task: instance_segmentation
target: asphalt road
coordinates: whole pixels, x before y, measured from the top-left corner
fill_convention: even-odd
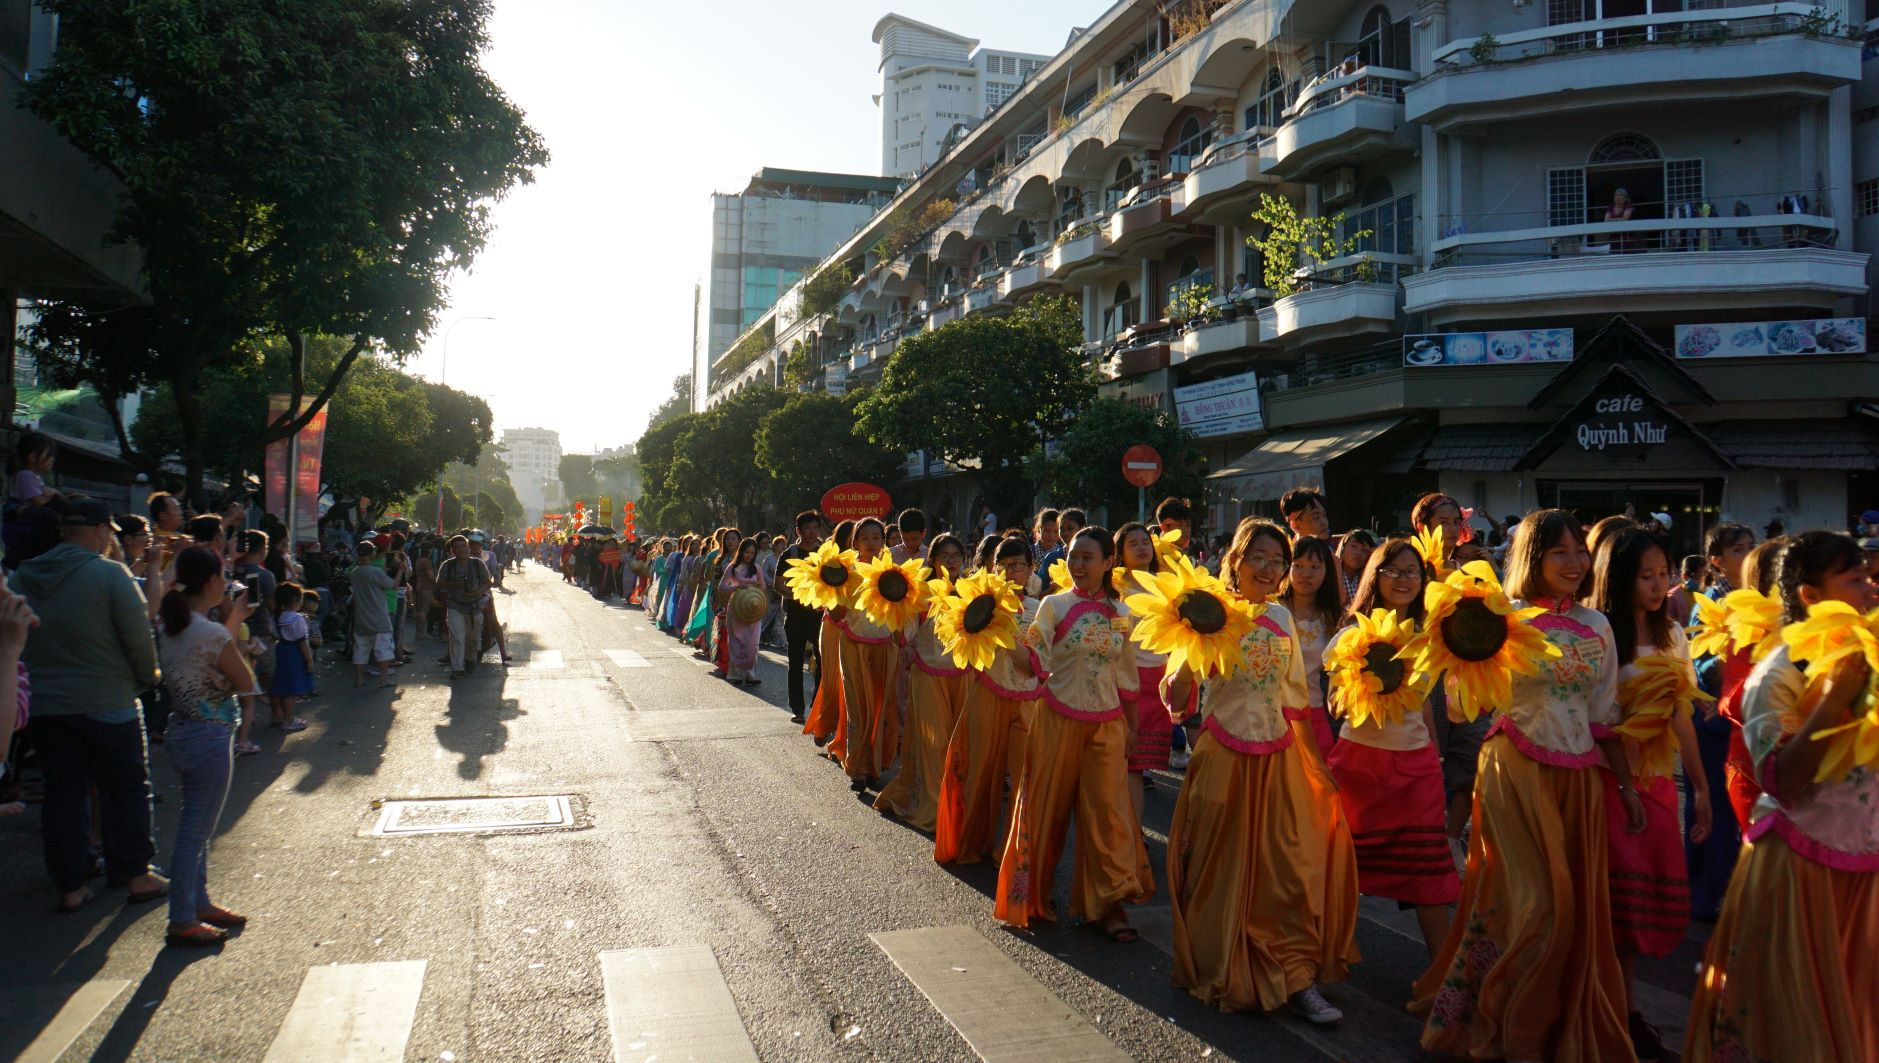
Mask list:
[[[40,859],[37,810],[0,824],[0,1060],[467,1060],[704,1060],[1417,1059],[1417,1024],[1401,1007],[1426,958],[1412,921],[1390,903],[1365,900],[1358,941],[1366,960],[1327,994],[1347,1019],[1321,1030],[1288,1015],[1221,1015],[1170,985],[1165,895],[1135,912],[1143,940],[1121,946],[1076,925],[1014,934],[991,919],[995,867],[938,868],[927,837],[873,812],[787,718],[781,660],[769,653],[751,692],[718,681],[636,610],[597,601],[531,565],[499,600],[516,662],[451,684],[429,641],[394,692],[352,691],[350,669],[322,662],[322,697],[304,711],[313,726],[300,735],[262,734],[263,754],[242,758],[210,866],[215,899],[252,917],[248,930],[215,953],[163,948],[164,906],[125,907],[122,891],[106,890],[79,915],[55,916]],[[444,798],[565,796],[571,827],[507,833],[373,834],[391,802]],[[1674,957],[1641,966],[1645,1012],[1679,1039],[1703,927]],[[1179,776],[1162,774],[1145,815],[1158,884]],[[160,861],[167,859],[175,796],[158,809]],[[559,803],[507,802],[503,812],[561,814]],[[152,764],[159,791],[175,792],[160,748]],[[417,808],[408,820],[433,825],[462,816]]]

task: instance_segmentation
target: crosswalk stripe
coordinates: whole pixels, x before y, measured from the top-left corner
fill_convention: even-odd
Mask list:
[[[647,668],[652,667],[651,662],[643,655],[635,651],[622,649],[608,649],[602,652],[619,668]]]
[[[62,1055],[92,1023],[131,983],[126,980],[94,980],[79,985],[50,1021],[15,1059],[15,1063],[51,1063]],[[15,1020],[19,1018],[18,1013],[12,1013]]]
[[[527,663],[527,667],[532,670],[551,670],[564,668],[565,663],[562,651],[554,649],[535,650],[530,656]]]
[[[982,1060],[992,1063],[1037,1060],[1127,1060],[1131,1058],[983,936],[965,925],[876,933],[869,936],[929,1000]]]
[[[402,1063],[427,969],[427,960],[326,966],[309,968],[292,1005],[263,1063],[302,1063],[313,1059],[328,1063]]]
[[[607,951],[600,954],[615,1063],[650,1063],[654,1060],[756,1061],[758,1057],[709,945]]]

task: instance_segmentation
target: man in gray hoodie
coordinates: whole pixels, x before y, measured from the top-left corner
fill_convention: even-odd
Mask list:
[[[61,544],[21,565],[14,582],[40,619],[22,654],[33,685],[32,735],[44,772],[43,834],[46,864],[60,895],[59,911],[76,911],[91,895],[84,885],[89,862],[88,787],[98,788],[107,879],[113,887],[129,887],[130,903],[154,900],[167,894],[167,880],[151,871],[155,851],[146,744],[139,695],[159,682],[158,659],[145,600],[125,566],[103,557],[117,530],[107,506],[93,499],[72,501],[61,519]]]

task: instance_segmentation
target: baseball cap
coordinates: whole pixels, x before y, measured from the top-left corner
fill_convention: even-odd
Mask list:
[[[1879,525],[1879,510],[1870,509],[1861,513],[1859,518],[1862,523],[1870,525]]]
[[[88,527],[109,526],[115,531],[119,530],[113,518],[110,508],[103,502],[93,499],[79,499],[68,502],[60,521],[62,527]]]

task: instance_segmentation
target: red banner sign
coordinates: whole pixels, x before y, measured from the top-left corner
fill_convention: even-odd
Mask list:
[[[886,516],[891,507],[891,498],[887,491],[877,486],[854,481],[831,489],[822,497],[820,507],[825,518],[833,522]]]
[[[298,434],[296,456],[293,440],[281,439],[268,445],[265,458],[264,506],[267,511],[283,517],[295,531],[297,540],[309,540],[317,527],[324,437],[328,410],[322,407]],[[268,423],[273,424],[287,415],[292,397],[284,394],[269,395]],[[295,515],[287,514],[287,486],[290,464],[295,481]],[[312,397],[304,396],[299,411],[304,412],[312,403]]]

